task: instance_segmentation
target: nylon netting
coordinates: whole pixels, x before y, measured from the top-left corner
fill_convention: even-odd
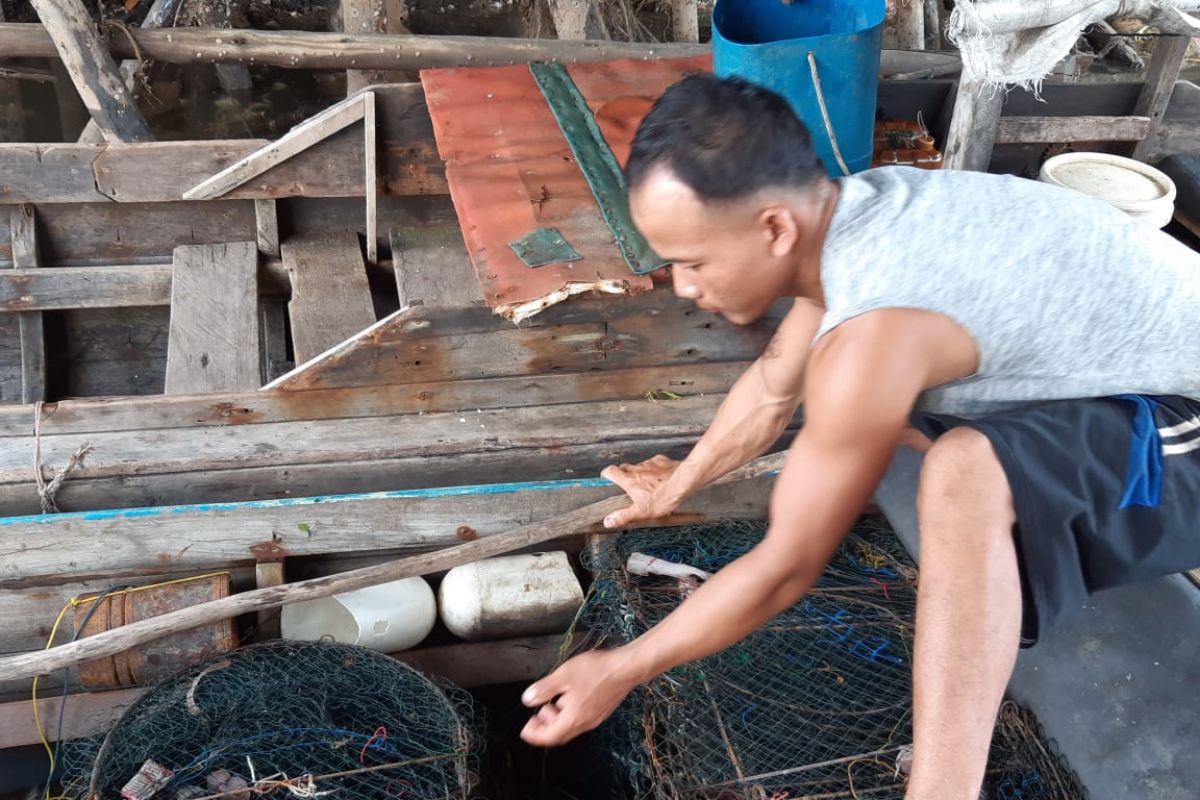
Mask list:
[[[267,794],[278,797],[328,797],[353,800],[465,798],[476,783],[481,721],[466,692],[433,681],[399,661],[362,648],[321,642],[273,642],[245,648],[192,667],[161,683],[137,701],[107,733],[74,744],[67,750],[64,784],[72,797],[117,800],[122,789],[148,759],[173,771],[169,782],[152,795],[158,800],[199,800],[206,797],[249,798]]]
[[[777,800],[902,799],[906,777],[901,752],[911,744],[911,659],[916,601],[916,569],[894,533],[878,522],[862,521],[845,541],[816,587],[801,601],[740,643],[716,655],[670,671],[634,693],[602,731],[606,754],[634,797]],[[762,523],[721,522],[640,532],[609,538],[585,553],[585,564],[594,574],[594,583],[580,617],[583,627],[613,643],[627,642],[648,630],[678,606],[691,587],[677,578],[630,575],[624,567],[633,552],[714,572],[757,545],[766,530]],[[1027,712],[1006,703],[996,727],[987,774],[986,796],[995,800],[1073,800],[1084,796],[1082,788]]]

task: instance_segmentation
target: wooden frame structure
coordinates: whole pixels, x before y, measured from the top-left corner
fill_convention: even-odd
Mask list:
[[[520,329],[496,318],[479,301],[419,84],[371,86],[274,141],[237,140],[47,145],[0,145],[0,203],[9,207],[7,232],[0,224],[0,324],[20,333],[20,356],[0,363],[0,395],[22,403],[0,407],[0,542],[0,654],[38,649],[62,601],[117,579],[141,583],[213,567],[233,570],[236,587],[268,586],[402,553],[438,548],[553,515],[612,492],[588,477],[606,463],[686,450],[702,432],[724,393],[766,342],[773,322],[742,330],[705,317],[661,291],[613,303],[586,298],[552,309]],[[365,70],[561,59],[647,58],[704,52],[696,46],[226,31],[136,31],[103,44],[119,57],[132,54],[131,39],[148,58]],[[1200,88],[1172,81],[1173,44],[1156,57],[1147,85],[1045,86],[1045,106],[1017,92],[995,110],[995,145],[986,158],[1034,163],[1048,144],[1086,140],[1103,126],[1107,142],[1134,143],[1144,159],[1200,146]],[[543,640],[434,648],[404,656],[465,685],[531,678],[546,666],[556,642]],[[951,78],[884,80],[879,105],[889,116],[935,119],[939,138],[952,130],[965,90]],[[680,513],[679,522],[719,516],[762,517],[768,490],[761,482],[716,490]],[[79,736],[117,713],[138,691],[121,690],[69,704],[68,732]],[[29,729],[4,723],[28,716],[27,682],[0,683],[0,747],[30,743]],[[65,515],[41,516],[32,455],[49,478],[86,442],[93,451],[58,489]],[[0,24],[0,50],[25,57],[54,55],[54,37],[39,26]],[[885,71],[943,75],[957,69],[954,57],[885,53]],[[447,493],[443,488],[495,482],[498,476],[540,483],[481,493]],[[96,395],[37,405],[38,401],[69,395]]]

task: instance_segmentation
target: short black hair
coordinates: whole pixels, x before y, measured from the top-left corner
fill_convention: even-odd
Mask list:
[[[643,120],[635,136],[625,172],[630,189],[638,186],[655,166],[664,165],[703,200],[728,200],[746,196],[765,188],[809,186],[827,173],[813,146],[809,132],[782,95],[737,77],[721,78],[708,73],[690,75],[667,90]]]

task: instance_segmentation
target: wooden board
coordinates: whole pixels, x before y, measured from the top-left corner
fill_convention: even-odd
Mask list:
[[[221,395],[139,397],[69,400],[45,404],[42,425],[44,435],[73,435],[104,432],[238,426],[278,422],[379,416],[547,405],[609,400],[643,400],[648,392],[671,392],[681,396],[724,393],[749,365],[745,361],[716,364],[649,367],[585,373],[567,373],[397,385],[380,385],[346,389],[261,392]],[[33,430],[31,406],[0,407],[0,437],[29,436]]]
[[[555,664],[563,638],[560,634],[487,642],[465,643],[425,648],[393,654],[394,657],[428,674],[443,678],[462,688],[468,688],[522,682],[531,682],[546,675]]]
[[[144,689],[137,688],[110,691],[92,694],[76,694],[68,696],[63,721],[63,740],[86,737],[100,731],[119,718],[132,703],[144,693]],[[27,699],[0,704],[0,749],[38,744],[40,740],[33,719],[31,701]],[[62,696],[44,696],[39,701],[39,713],[51,742],[58,740],[58,720]]]
[[[154,308],[137,307],[114,309],[71,310],[60,313],[66,349],[63,368],[65,375],[64,395],[68,397],[92,397],[122,395],[162,395],[164,388],[166,356],[168,337],[169,309],[165,306]]]
[[[257,242],[184,246],[175,249],[165,387],[166,394],[186,394],[248,390],[260,386],[260,361],[257,279]]]
[[[455,224],[421,229],[392,227],[389,233],[392,261],[401,305],[420,303],[427,306],[459,306],[482,302],[482,296],[459,225]]]
[[[1150,134],[1156,134],[1165,116],[1185,58],[1192,40],[1184,36],[1167,36],[1156,39],[1154,53],[1148,65],[1144,84],[1133,113],[1149,118]],[[1153,150],[1155,143],[1148,138],[1136,144],[1131,153],[1134,158],[1146,160]]]
[[[72,510],[150,506],[186,502],[221,502],[452,485],[492,480],[501,475],[520,480],[546,480],[596,475],[607,464],[642,460],[660,452],[679,458],[686,454],[710,423],[720,395],[669,401],[617,401],[471,412],[280,423],[231,428],[145,431],[57,437],[50,451],[44,441],[43,465],[59,468],[84,438],[95,447],[86,465],[63,484],[57,496],[61,509]],[[39,509],[29,466],[33,443],[28,439],[4,447],[0,503],[11,514],[37,514]]]
[[[691,302],[680,300],[665,290],[636,297],[594,301],[590,307],[579,300],[545,312],[533,323],[517,328],[473,308],[455,312],[464,319],[444,331],[437,326],[438,311],[417,306],[380,323],[369,335],[312,363],[302,365],[277,383],[278,388],[301,390],[466,379],[515,375],[751,360],[760,354],[788,304],[781,304],[772,314],[750,326],[735,326],[716,316],[698,311]]]
[[[119,70],[82,0],[31,0],[37,14],[54,43],[59,55],[88,111],[106,138],[111,141],[140,141],[152,139],[148,125],[127,87]]]
[[[44,399],[46,392],[46,348],[43,315],[36,311],[26,311],[18,315],[19,343],[21,357],[22,403],[33,403]],[[33,206],[23,204],[12,208],[10,216],[10,234],[12,246],[14,269],[26,273],[37,272],[40,265],[37,237],[36,217]]]
[[[375,323],[376,319],[358,238],[350,234],[315,239],[292,239],[281,246],[284,263],[292,278],[292,297],[289,308],[291,319],[293,346],[297,363],[309,360]]]
[[[1010,117],[1001,119],[997,128],[996,143],[1058,143],[1101,140],[1106,141],[1140,141],[1148,135],[1151,127],[1149,117],[1137,116],[1092,116],[1065,117]]]
[[[0,312],[20,311],[25,309],[54,310],[162,305],[170,301],[172,267],[166,264],[118,265],[99,267],[70,267],[0,271]]]
[[[378,493],[368,495],[171,507],[125,512],[47,515],[33,519],[0,517],[0,589],[68,580],[222,568],[254,561],[256,545],[270,545],[277,554],[289,557],[381,550],[403,554],[440,548],[502,533],[519,526],[561,515],[585,505],[620,493],[612,484],[598,480],[527,484],[505,484]],[[675,516],[679,521],[718,518],[761,519],[766,514],[771,479],[758,479],[709,488],[687,500]],[[37,546],[46,541],[55,541],[54,549]],[[589,527],[563,534],[589,532]]]

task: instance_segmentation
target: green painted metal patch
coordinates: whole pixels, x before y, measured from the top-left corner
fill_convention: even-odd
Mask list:
[[[537,228],[517,241],[510,242],[509,246],[520,259],[530,268],[545,266],[550,264],[577,261],[583,258],[556,228]]]
[[[568,143],[623,257],[633,274],[642,275],[667,265],[651,248],[632,223],[628,202],[628,191],[621,168],[604,138],[585,100],[563,65],[554,63],[530,63],[530,71]]]

